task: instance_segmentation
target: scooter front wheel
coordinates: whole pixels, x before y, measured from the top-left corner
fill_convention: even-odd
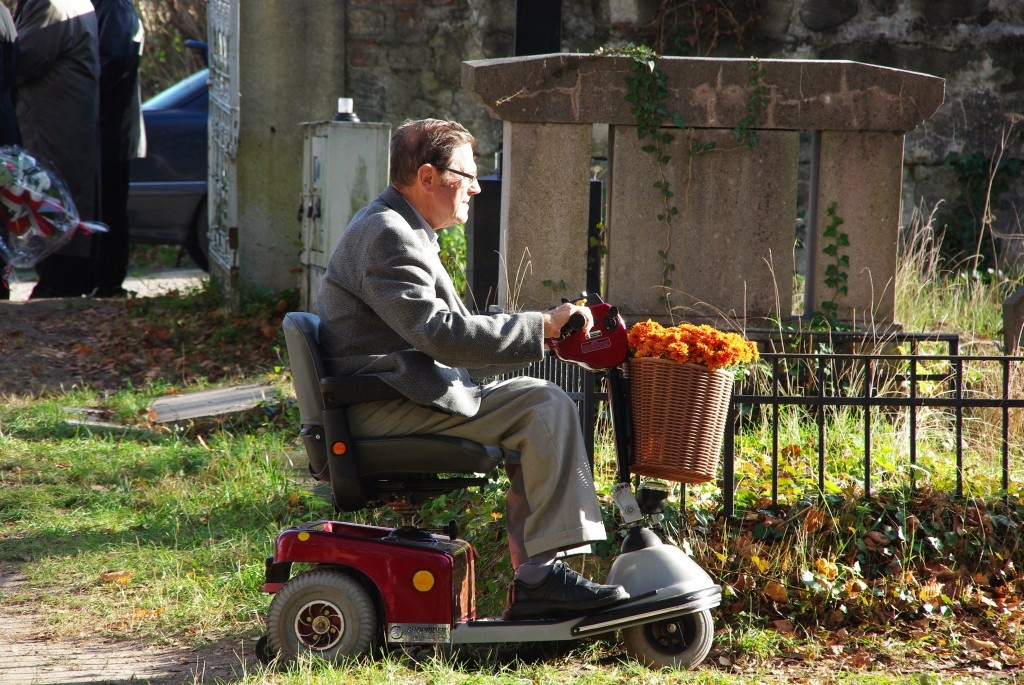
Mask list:
[[[710,609],[694,613],[622,629],[622,639],[627,652],[649,667],[682,669],[696,666],[704,660],[710,651],[714,635],[714,627]]]
[[[292,661],[301,653],[307,653],[333,663],[368,652],[377,630],[377,618],[373,602],[365,588],[351,577],[338,571],[316,570],[296,576],[286,583],[275,596],[271,604],[267,619],[269,652],[286,662]]]

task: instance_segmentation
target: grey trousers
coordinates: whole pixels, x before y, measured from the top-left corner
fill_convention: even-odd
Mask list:
[[[349,408],[348,417],[353,437],[365,437],[425,433],[458,437],[501,447],[506,454],[511,486],[506,496],[506,525],[513,569],[531,557],[605,540],[606,533],[597,499],[575,404],[563,390],[549,381],[526,377],[518,377],[484,385],[480,410],[472,417],[447,414],[407,400],[395,400],[358,404]]]

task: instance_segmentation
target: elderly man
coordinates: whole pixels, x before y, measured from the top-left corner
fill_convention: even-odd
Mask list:
[[[470,376],[492,374],[496,367],[517,367],[542,358],[545,338],[557,336],[572,314],[579,311],[591,326],[590,310],[568,303],[544,312],[473,316],[462,303],[439,258],[436,231],[467,220],[470,198],[480,192],[473,152],[474,137],[457,122],[429,119],[406,122],[393,133],[390,151],[390,186],[352,219],[332,255],[317,297],[322,351],[330,371],[336,375],[376,374],[407,398],[359,404],[349,409],[350,427],[358,437],[428,433],[465,438],[503,448],[511,485],[506,497],[506,524],[515,578],[509,589],[508,619],[579,615],[629,598],[623,587],[594,584],[556,559],[559,551],[606,539],[575,405],[559,387],[541,379],[519,378],[477,385]]]

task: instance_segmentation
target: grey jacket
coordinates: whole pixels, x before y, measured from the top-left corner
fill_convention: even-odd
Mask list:
[[[353,218],[331,256],[317,296],[317,312],[321,320],[320,341],[328,372],[335,375],[373,374],[380,377],[411,400],[450,413],[473,416],[479,408],[479,390],[469,371],[480,377],[499,370],[492,367],[519,367],[542,358],[544,350],[542,313],[472,315],[462,303],[439,258],[439,248],[436,236],[399,192],[391,186]]]

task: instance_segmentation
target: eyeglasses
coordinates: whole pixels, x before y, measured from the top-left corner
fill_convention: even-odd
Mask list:
[[[478,176],[470,174],[466,172],[446,167],[434,165],[438,170],[450,172],[456,174],[469,180],[471,186],[478,182]]]

